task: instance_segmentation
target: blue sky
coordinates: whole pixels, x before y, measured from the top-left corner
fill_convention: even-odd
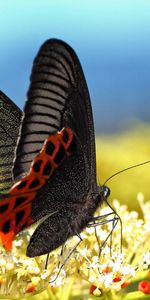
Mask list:
[[[1,41],[0,60],[0,88],[22,108],[24,104],[29,83],[29,78],[33,60],[41,44],[47,39],[53,37],[60,38],[66,41],[74,48],[78,55],[84,69],[91,96],[95,122],[97,131],[105,132],[116,131],[124,126],[133,119],[150,120],[150,0],[78,0],[74,1],[64,0],[0,0],[0,37]]]

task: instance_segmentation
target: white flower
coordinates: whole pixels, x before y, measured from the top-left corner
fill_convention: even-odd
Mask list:
[[[120,270],[121,265],[121,261],[119,260],[114,263],[112,263],[113,268],[113,272],[118,272],[116,271]]]
[[[136,211],[132,211],[130,214],[130,217],[134,219],[137,219],[138,217],[138,213]]]
[[[112,284],[113,280],[113,274],[111,273],[109,274],[107,274],[103,276],[104,278],[104,286],[107,288]]]
[[[143,261],[148,265],[150,265],[150,251],[146,252],[143,256]]]
[[[89,278],[89,282],[94,283],[95,279],[96,281],[96,276],[95,275],[91,275]]]
[[[30,265],[27,267],[27,271],[31,274],[39,274],[40,273],[40,269],[39,268],[32,265]]]
[[[85,247],[80,250],[80,254],[83,256],[85,256],[90,253],[91,253],[91,250],[88,249],[87,246]]]
[[[23,240],[19,239],[18,240],[14,240],[13,242],[13,246],[17,247],[21,247],[23,243]]]
[[[99,288],[96,288],[93,293],[96,297],[97,295],[97,297],[101,295],[101,292]]]
[[[135,276],[135,272],[136,273],[134,268],[130,266],[123,266],[121,269],[122,274],[125,275],[129,275],[129,273],[132,277]]]
[[[58,287],[62,285],[63,285],[64,281],[64,277],[60,275],[57,277],[57,274],[50,277],[50,285],[54,287],[57,287],[58,285]]]
[[[104,245],[106,246],[102,249],[103,254],[105,255],[109,255],[110,253],[110,247],[108,245]]]
[[[6,260],[4,258],[0,258],[0,267],[4,267],[6,264]]]
[[[92,235],[94,232],[94,227],[88,227],[87,226],[86,231],[89,235]]]
[[[43,279],[43,280],[49,277],[50,276],[50,272],[46,269],[41,273],[41,279]]]
[[[10,262],[9,262],[7,263],[6,264],[6,269],[9,271],[14,269],[14,264]]]

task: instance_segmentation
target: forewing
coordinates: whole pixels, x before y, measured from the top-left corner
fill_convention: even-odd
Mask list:
[[[16,153],[16,157],[13,170],[14,176],[16,181],[28,173],[31,164],[36,154],[40,151],[44,141],[48,135],[52,134],[64,127],[70,127],[75,134],[76,140],[72,155],[66,158],[63,163],[59,166],[52,178],[50,178],[38,193],[32,205],[32,216],[34,220],[38,220],[43,217],[56,211],[60,211],[67,206],[67,211],[74,205],[83,204],[83,198],[86,199],[86,195],[96,191],[95,151],[95,144],[93,120],[90,100],[88,90],[81,66],[75,53],[70,46],[61,41],[52,39],[47,41],[41,48],[34,62],[28,96],[24,111],[24,116]],[[45,225],[41,224],[37,234],[41,235]]]
[[[40,150],[44,141],[50,133],[53,133],[61,129],[65,126],[70,126],[77,136],[78,142],[77,152],[78,151],[82,152],[81,156],[86,168],[86,179],[87,185],[91,184],[95,184],[95,146],[93,120],[92,116],[91,105],[88,91],[84,76],[78,59],[72,48],[62,41],[53,39],[51,39],[43,44],[34,62],[31,77],[31,81],[27,100],[24,111],[24,116],[18,142],[18,146],[16,150],[16,157],[13,170],[15,180],[21,177],[28,172],[31,163],[36,155]],[[57,186],[57,179],[54,185]],[[81,184],[86,184],[81,180]]]
[[[19,127],[21,122],[22,113],[20,109],[1,91],[0,92],[0,193],[4,193],[8,191],[12,184],[12,169],[14,156],[14,152],[19,131]]]

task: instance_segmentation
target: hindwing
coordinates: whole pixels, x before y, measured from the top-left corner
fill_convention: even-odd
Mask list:
[[[0,92],[0,193],[4,193],[8,191],[12,184],[12,169],[14,156],[14,152],[19,132],[19,128],[21,121],[22,113],[20,109],[1,91]]]

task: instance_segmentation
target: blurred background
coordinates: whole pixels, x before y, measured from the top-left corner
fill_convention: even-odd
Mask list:
[[[41,44],[47,39],[54,37],[63,39],[73,47],[78,55],[84,70],[91,96],[97,140],[97,160],[98,178],[101,184],[113,173],[128,166],[150,159],[150,60],[150,1],[146,0],[78,0],[74,1],[66,0],[28,0],[0,0],[0,89],[10,97],[19,107],[23,108],[29,83],[29,78],[33,60]],[[116,177],[109,184],[112,191],[111,197],[116,198],[134,208],[138,209],[136,198],[137,192],[143,192],[146,199],[150,199],[149,190],[149,180],[150,166],[146,165],[132,170]]]

